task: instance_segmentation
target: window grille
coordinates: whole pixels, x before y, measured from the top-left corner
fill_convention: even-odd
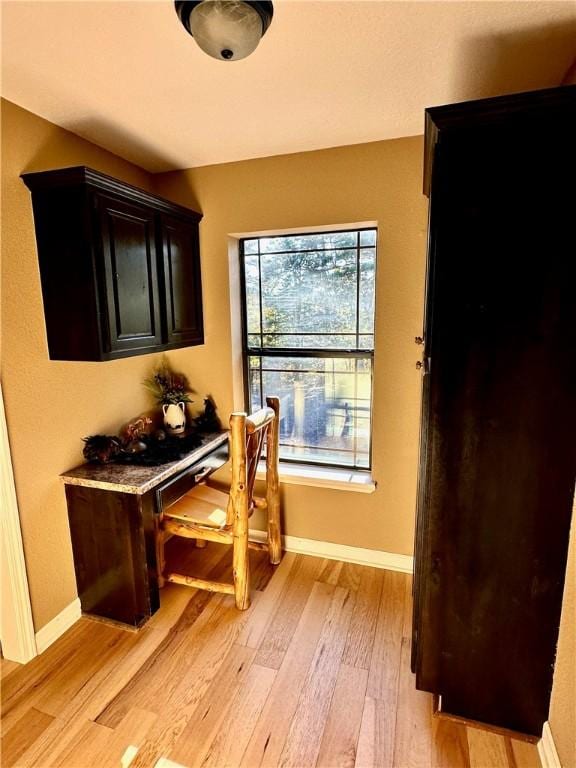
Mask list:
[[[377,229],[367,228],[329,232],[315,232],[243,239],[240,243],[243,307],[243,326],[246,406],[249,411],[259,408],[269,394],[279,395],[281,401],[280,458],[284,461],[362,469],[370,469],[375,282]]]

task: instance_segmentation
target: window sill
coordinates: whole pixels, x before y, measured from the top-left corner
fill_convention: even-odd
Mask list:
[[[279,477],[281,483],[333,489],[365,493],[373,493],[376,489],[376,484],[369,471],[354,471],[341,468],[323,467],[298,464],[286,464],[280,463]],[[265,462],[260,462],[257,473],[257,479],[265,479]]]

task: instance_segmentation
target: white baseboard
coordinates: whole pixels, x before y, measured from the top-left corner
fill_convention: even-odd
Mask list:
[[[548,720],[544,723],[542,737],[537,746],[542,768],[562,768]]]
[[[333,543],[290,536],[282,536],[283,547],[285,551],[347,562],[406,573],[413,573],[413,557],[411,556]],[[266,540],[266,532],[253,529],[249,532],[252,540],[261,542]]]
[[[411,556],[338,544],[322,541],[307,539],[291,536],[282,536],[285,551],[347,562],[406,573],[413,573],[413,560]],[[78,597],[35,634],[37,653],[42,653],[81,617],[81,609],[80,602]],[[266,541],[266,532],[257,530],[250,530],[250,537],[253,541]]]
[[[81,617],[81,609],[80,600],[77,598],[65,608],[56,616],[36,633],[36,647],[39,654],[46,650],[52,644]]]

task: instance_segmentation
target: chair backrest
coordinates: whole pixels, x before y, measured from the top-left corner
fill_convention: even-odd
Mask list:
[[[266,440],[268,453],[275,457],[277,463],[279,431],[279,400],[276,396],[266,398],[267,406],[249,415],[245,413],[232,413],[230,420],[230,448],[232,471],[232,478],[229,503],[227,513],[227,525],[233,524],[235,513],[235,505],[240,505],[248,515],[255,505],[253,493],[258,464],[260,460],[264,443]],[[270,470],[274,463],[267,460],[267,483]]]

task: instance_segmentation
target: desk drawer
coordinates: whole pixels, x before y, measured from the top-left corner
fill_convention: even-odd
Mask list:
[[[180,472],[157,489],[156,493],[157,511],[161,512],[177,501],[192,488],[227,462],[229,457],[228,443],[224,443],[197,463]]]

